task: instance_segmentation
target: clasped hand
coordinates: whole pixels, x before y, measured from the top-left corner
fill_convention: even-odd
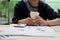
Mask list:
[[[47,21],[46,21],[41,17],[39,16],[34,19],[30,18],[31,17],[24,19],[22,19],[17,22],[20,24],[27,24],[31,26],[38,26],[43,25],[41,26],[48,25]]]

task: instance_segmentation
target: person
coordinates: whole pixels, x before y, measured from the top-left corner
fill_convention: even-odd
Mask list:
[[[14,8],[14,16],[12,20],[12,23],[19,24],[26,24],[32,26],[40,26],[40,25],[44,26],[48,26],[49,24],[49,26],[56,25],[60,25],[60,14],[59,14],[56,12],[47,4],[46,3],[39,0],[27,0],[29,1],[24,2],[26,1],[19,1]],[[35,12],[39,12],[39,16],[38,16],[34,19],[33,20],[30,16],[30,12],[32,11]]]

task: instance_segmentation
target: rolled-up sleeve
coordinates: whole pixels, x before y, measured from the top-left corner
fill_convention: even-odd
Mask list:
[[[14,8],[14,16],[12,20],[12,23],[18,23],[18,20],[20,20],[22,16],[21,12],[22,13],[21,7],[19,1]]]
[[[45,4],[45,6],[48,18],[49,19],[51,20],[56,18],[60,18],[60,14],[54,11],[49,5]]]

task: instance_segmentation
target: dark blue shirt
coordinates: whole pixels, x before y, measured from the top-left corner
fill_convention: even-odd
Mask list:
[[[28,18],[26,17],[30,17],[30,13],[29,15],[30,12],[26,5],[24,1],[21,1],[17,3],[14,9],[14,16],[12,20],[12,23],[18,23],[18,20]],[[50,6],[45,3],[44,3],[41,1],[39,1],[38,12],[40,13],[39,17],[40,15],[44,20],[48,19],[51,20],[56,18],[60,18],[60,15],[53,10]]]

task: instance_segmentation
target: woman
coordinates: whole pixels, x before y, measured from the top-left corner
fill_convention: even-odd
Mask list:
[[[17,3],[14,9],[14,16],[12,20],[13,24],[14,23],[22,24],[20,23],[24,24],[33,25],[35,26],[40,25],[51,25],[49,26],[54,25],[60,25],[60,15],[53,10],[50,6],[43,2],[38,0],[29,0],[25,2],[23,1]],[[30,12],[32,12],[30,11],[39,12],[39,16],[38,16],[34,19],[33,20],[30,16]],[[48,18],[48,22],[47,20]]]

